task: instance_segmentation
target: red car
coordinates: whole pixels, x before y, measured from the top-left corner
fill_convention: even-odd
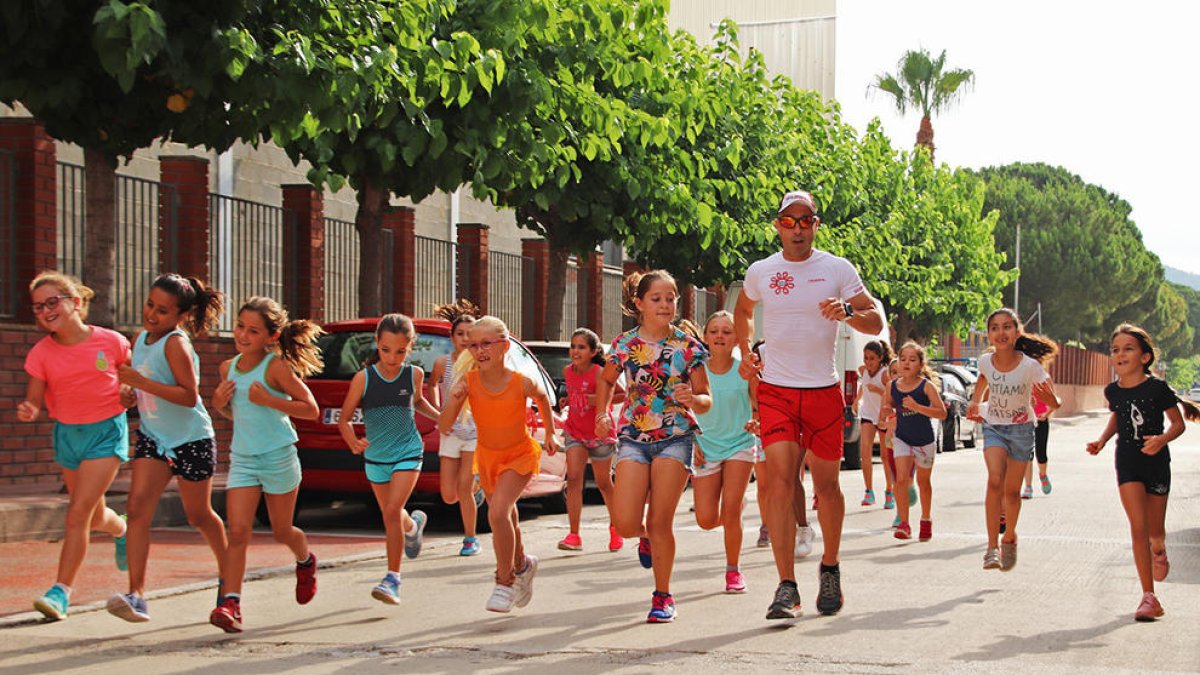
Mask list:
[[[297,446],[303,471],[302,492],[335,495],[371,495],[371,489],[365,475],[363,457],[348,450],[339,432],[337,423],[350,381],[373,348],[377,317],[328,323],[322,327],[328,332],[318,340],[324,361],[324,370],[306,380],[322,413],[317,420],[293,420],[299,436]],[[438,319],[414,319],[418,336],[408,361],[425,371],[425,395],[430,398],[430,375],[434,361],[452,350],[449,322]],[[438,446],[440,441],[435,422],[417,414],[415,419],[426,449],[422,468],[413,497],[440,499]],[[565,458],[561,452],[553,457],[543,452],[539,474],[526,486],[521,498],[547,498],[548,505],[561,508],[565,485]],[[542,383],[552,404],[556,401],[555,385],[542,366],[519,341],[510,338],[511,344],[505,360],[508,366]],[[531,407],[528,420],[536,439],[542,441],[545,435],[540,416]],[[356,415],[356,433],[363,435],[360,410]]]

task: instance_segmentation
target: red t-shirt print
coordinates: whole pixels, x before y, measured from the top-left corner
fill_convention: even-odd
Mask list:
[[[771,277],[769,285],[776,295],[782,294],[787,295],[795,286],[795,280],[790,274],[784,271],[780,271]]]

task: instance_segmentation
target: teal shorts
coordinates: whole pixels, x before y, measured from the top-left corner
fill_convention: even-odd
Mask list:
[[[53,428],[53,443],[56,462],[65,469],[75,470],[86,460],[116,457],[122,462],[127,461],[129,456],[129,437],[126,413],[122,412],[114,417],[94,423],[82,424],[71,424],[56,422]]]
[[[400,471],[420,471],[422,467],[422,457],[417,457],[391,461],[379,461],[365,460],[365,470],[368,481],[375,484],[390,483],[393,473]]]
[[[232,454],[226,485],[226,489],[253,487],[261,487],[265,494],[286,494],[298,488],[301,481],[301,467],[295,445],[288,445],[263,453],[250,455]]]

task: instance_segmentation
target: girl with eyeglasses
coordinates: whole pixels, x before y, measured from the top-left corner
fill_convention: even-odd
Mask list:
[[[488,515],[496,561],[495,585],[485,607],[488,611],[504,613],[529,604],[533,593],[533,582],[538,566],[538,557],[525,554],[519,524],[517,501],[527,484],[539,471],[541,448],[532,435],[527,420],[529,398],[535,403],[544,423],[546,451],[552,455],[558,450],[552,409],[547,394],[538,383],[505,364],[505,355],[510,347],[508,327],[497,317],[483,316],[471,326],[468,345],[469,359],[461,359],[454,367],[463,373],[452,388],[439,419],[439,431],[447,435],[467,406],[474,419],[478,436],[474,460],[480,482],[489,506]]]
[[[117,569],[127,570],[125,543],[126,522],[105,504],[104,496],[123,462],[128,459],[129,444],[126,411],[134,399],[120,384],[118,369],[129,361],[130,342],[118,332],[85,323],[89,301],[95,293],[72,277],[49,270],[38,275],[29,285],[37,327],[49,334],[33,346],[26,358],[25,369],[29,376],[25,398],[17,406],[17,418],[25,423],[38,421],[44,403],[54,421],[53,440],[55,462],[60,465],[69,497],[66,526],[54,585],[33,603],[35,608],[50,620],[66,619],[75,578],[87,554],[90,530],[102,531],[114,536]]]

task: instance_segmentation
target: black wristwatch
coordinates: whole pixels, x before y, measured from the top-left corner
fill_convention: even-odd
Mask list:
[[[844,302],[843,306],[845,314],[845,318],[848,319],[854,316],[854,308],[850,302]]]

